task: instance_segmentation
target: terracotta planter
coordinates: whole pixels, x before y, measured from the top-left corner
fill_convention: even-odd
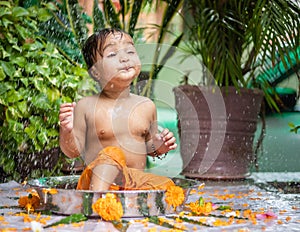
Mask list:
[[[183,175],[190,178],[209,179],[245,179],[249,174],[249,165],[253,159],[253,141],[257,125],[257,121],[263,97],[263,93],[259,90],[241,89],[239,94],[234,87],[229,87],[227,90],[218,88],[185,85],[174,88],[176,109],[178,114],[178,125],[180,140],[180,150],[183,163]]]

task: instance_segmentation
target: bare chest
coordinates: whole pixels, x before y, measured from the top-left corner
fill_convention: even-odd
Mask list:
[[[99,109],[95,112],[94,117],[94,129],[96,133],[99,140],[108,140],[121,138],[126,137],[127,139],[132,138],[139,139],[144,139],[147,134],[148,134],[150,126],[150,120],[141,113],[139,108],[133,109],[123,107],[123,108],[114,107],[110,109]]]

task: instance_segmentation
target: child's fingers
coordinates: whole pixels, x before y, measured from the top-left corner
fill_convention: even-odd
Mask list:
[[[72,112],[62,112],[64,113],[60,113],[59,116],[59,120],[62,121],[68,118],[71,118],[73,114]]]
[[[76,105],[76,103],[74,102],[72,103],[64,103],[60,105],[60,113],[62,113],[66,112],[71,111],[73,112],[74,108]]]
[[[177,144],[175,142],[173,145],[169,146],[169,150],[175,150],[177,148]]]
[[[168,146],[169,146],[176,143],[176,138],[175,137],[171,137],[171,138],[165,141],[165,145]]]
[[[170,132],[170,131],[165,135],[163,137],[163,141],[165,141],[165,142],[173,138],[175,138],[173,132]]]

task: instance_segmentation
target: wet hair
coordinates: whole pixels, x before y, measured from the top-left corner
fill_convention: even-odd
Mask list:
[[[105,28],[95,33],[88,38],[84,44],[82,48],[82,53],[88,69],[90,69],[97,61],[97,54],[98,52],[102,58],[103,56],[103,49],[107,38],[110,34],[114,34],[119,33],[123,36],[123,34],[127,34],[127,33],[120,29],[116,28]]]

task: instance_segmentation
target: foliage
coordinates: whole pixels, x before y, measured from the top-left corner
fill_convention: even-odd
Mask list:
[[[297,59],[295,64],[299,63],[300,54],[296,54],[299,46],[300,36],[298,29],[300,21],[299,14],[299,6],[294,1],[276,0],[230,0],[222,1],[196,0],[186,1],[186,6],[188,11],[191,15],[192,24],[186,23],[190,30],[188,38],[187,51],[192,54],[198,57],[212,74],[215,82],[219,86],[228,86],[233,85],[238,89],[241,87],[249,87],[249,82],[252,81],[252,86],[261,88],[264,92],[269,104],[277,109],[276,104],[269,93],[270,86],[268,82],[262,79],[257,80],[255,77],[269,59],[273,65],[277,63],[277,59],[281,60],[286,70],[291,62],[291,55]]]
[[[153,60],[153,64],[148,79],[155,79],[169,57],[173,55],[175,51],[174,47],[177,47],[182,39],[183,33],[179,36],[175,35],[175,39],[170,49],[160,58],[161,47],[167,33],[172,34],[168,29],[170,23],[182,4],[183,0],[159,1],[150,0],[120,1],[120,7],[118,8],[113,4],[111,0],[104,0],[103,3],[104,8],[102,12],[99,8],[97,0],[94,1],[93,8],[93,13],[92,17],[87,16],[79,5],[77,0],[66,0],[59,3],[58,1],[44,0],[43,3],[52,15],[51,19],[39,25],[41,35],[56,44],[69,61],[85,65],[83,59],[81,52],[82,43],[88,36],[88,31],[85,23],[91,23],[94,32],[107,27],[112,27],[119,28],[131,35],[136,42],[141,42],[141,38],[145,29],[137,26],[142,11],[162,2],[166,2],[166,5],[161,24],[153,26],[157,27],[158,36],[156,50]],[[151,81],[149,81],[145,90],[140,94],[150,96],[151,88]]]
[[[298,132],[299,129],[300,131],[300,125],[295,125],[295,124],[291,122],[289,123],[288,124],[290,128],[290,132],[294,132],[296,135]]]
[[[35,5],[39,7],[45,6],[49,13],[49,19],[45,21],[38,22],[39,34],[47,40],[55,44],[61,53],[71,62],[77,65],[85,64],[81,53],[81,48],[84,42],[88,36],[88,29],[86,24],[91,22],[91,19],[83,11],[77,0],[65,0],[61,2],[57,1],[46,0],[39,3],[33,3],[30,5]]]
[[[95,32],[106,27],[114,27],[122,29],[134,37],[137,20],[142,8],[148,1],[121,1],[121,10],[117,11],[111,0],[106,0],[103,2],[104,6],[104,12],[99,8],[97,0],[94,0],[93,7],[93,14],[90,18],[83,10],[77,0],[66,0],[61,2],[45,0],[41,3],[47,7],[52,16],[50,20],[39,25],[41,35],[56,44],[59,48],[65,52],[65,56],[70,60],[84,65],[84,61],[81,53],[81,49],[84,41],[88,38],[88,30],[86,24],[88,23],[92,24],[93,32]],[[127,15],[129,19],[128,27],[126,26],[125,17]]]
[[[59,172],[59,163],[52,156],[60,156],[58,146],[59,124],[58,120],[59,106],[62,102],[70,102],[80,98],[84,91],[91,88],[86,78],[89,74],[79,66],[73,65],[61,55],[54,45],[37,35],[38,29],[37,25],[40,20],[46,22],[49,18],[48,10],[34,6],[27,9],[14,5],[13,1],[0,1],[0,110],[0,142],[1,140],[0,165],[4,177],[1,181],[12,179],[21,180],[27,176],[32,177],[54,174]],[[48,162],[53,162],[48,165],[48,169],[42,170],[41,163]],[[48,157],[44,151],[49,151]]]

